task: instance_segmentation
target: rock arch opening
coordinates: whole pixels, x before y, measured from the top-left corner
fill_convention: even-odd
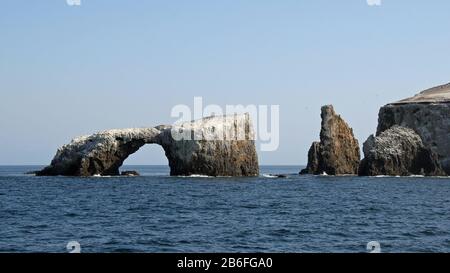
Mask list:
[[[119,168],[120,174],[125,174],[129,173],[136,172],[141,175],[145,175],[150,174],[155,175],[166,175],[170,174],[169,163],[164,150],[161,145],[155,144],[145,144],[135,152],[131,154],[124,160],[123,164]]]

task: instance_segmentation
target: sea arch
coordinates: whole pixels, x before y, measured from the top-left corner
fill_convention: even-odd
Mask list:
[[[119,175],[119,169],[127,157],[136,152],[143,146],[149,144],[157,144],[162,146],[169,163],[170,175],[191,175],[196,174],[214,176],[257,176],[259,172],[258,159],[255,146],[254,133],[250,118],[248,114],[225,117],[211,117],[178,125],[176,127],[163,125],[150,128],[120,129],[104,131],[92,135],[75,138],[70,143],[59,148],[50,165],[35,174],[45,176],[61,175],[68,176]],[[198,139],[176,139],[171,133],[180,130],[188,131],[188,135],[203,136]],[[234,135],[227,131],[242,131],[246,133],[245,138],[222,138],[217,134],[225,132],[225,136]]]

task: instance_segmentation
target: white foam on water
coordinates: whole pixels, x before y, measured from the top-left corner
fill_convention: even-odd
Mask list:
[[[278,178],[278,177],[273,175],[267,174],[262,174],[263,177],[268,178]]]
[[[176,177],[185,178],[211,178],[214,176],[203,175],[195,174],[191,174],[193,175],[183,176],[178,176]]]
[[[114,176],[108,175],[104,176],[99,174],[96,174],[91,177],[98,178],[110,178]],[[118,176],[116,177],[121,177],[119,176]]]

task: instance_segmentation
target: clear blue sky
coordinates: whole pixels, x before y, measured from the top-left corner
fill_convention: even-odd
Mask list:
[[[193,96],[202,96],[207,104],[279,104],[281,119],[281,145],[277,152],[260,153],[261,164],[305,164],[310,143],[319,138],[321,105],[332,103],[353,128],[361,144],[376,129],[378,108],[386,103],[412,95],[422,89],[450,81],[450,0],[384,0],[379,8],[368,6],[365,0],[309,0],[203,0],[154,1],[122,0],[83,0],[80,7],[69,7],[64,0],[2,0],[0,11],[0,164],[48,164],[58,147],[78,135],[89,134],[102,129],[151,126],[175,121],[169,115],[174,104],[193,104]],[[127,164],[166,164],[162,149],[150,146],[129,159]]]

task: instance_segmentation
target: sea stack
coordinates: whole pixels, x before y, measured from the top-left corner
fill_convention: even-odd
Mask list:
[[[238,115],[211,117],[171,126],[165,125],[149,128],[110,130],[83,137],[76,138],[70,143],[59,148],[50,165],[37,173],[38,176],[53,176],[57,175],[70,176],[120,175],[119,169],[127,157],[135,152],[145,144],[157,144],[162,146],[168,159],[170,168],[170,174],[174,176],[204,175],[213,176],[259,176],[258,158],[256,153],[254,131],[249,114]]]
[[[391,103],[381,108],[379,114],[379,120],[377,132],[377,136],[381,135],[382,133],[395,125],[412,129],[419,135],[424,145],[437,155],[440,164],[446,173],[450,175],[450,143],[449,139],[450,129],[450,83],[444,85],[438,86],[421,92],[415,96],[410,98]]]
[[[314,174],[316,175],[325,173],[329,175],[354,175],[358,173],[358,168],[360,161],[360,150],[358,141],[354,136],[353,131],[344,120],[340,116],[336,114],[332,105],[322,106],[321,112],[322,124],[321,122],[320,142],[314,142],[311,147],[308,154],[308,164],[306,169],[302,170],[300,174]]]
[[[359,170],[359,175],[364,176],[375,176],[379,175],[400,176],[420,175],[431,176],[440,176],[445,174],[441,167],[436,154],[424,145],[419,135],[413,130],[409,128],[401,127],[396,125],[384,131],[380,135],[376,136],[371,135],[364,144],[363,149],[365,157],[361,162]]]

